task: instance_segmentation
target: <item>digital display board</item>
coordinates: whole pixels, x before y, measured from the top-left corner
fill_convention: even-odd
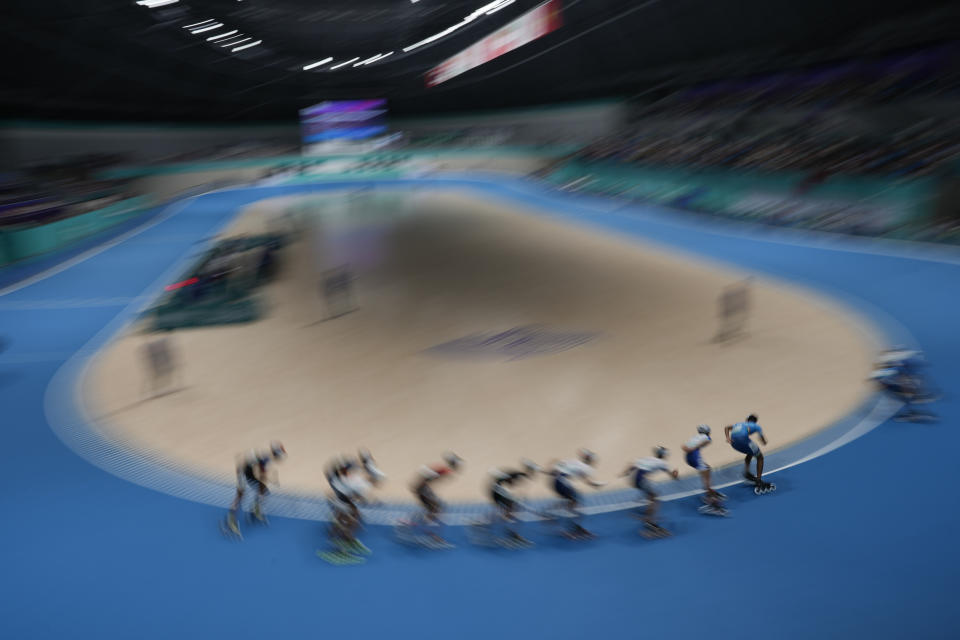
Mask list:
[[[381,135],[387,131],[386,117],[387,111],[387,103],[385,99],[372,99],[368,100],[328,101],[300,110],[300,118],[303,143],[308,144],[338,140],[361,140]]]
[[[428,87],[435,86],[529,43],[554,31],[562,26],[560,0],[547,0],[534,8],[427,72],[425,80]]]

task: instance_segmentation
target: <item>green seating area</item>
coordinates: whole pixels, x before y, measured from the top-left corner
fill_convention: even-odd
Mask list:
[[[119,201],[104,207],[81,214],[40,225],[29,223],[6,226],[0,229],[0,267],[9,264],[29,259],[64,248],[82,239],[106,230],[141,214],[154,205],[149,197],[138,196]]]
[[[929,228],[934,217],[940,187],[934,178],[919,178],[900,182],[882,178],[837,176],[811,187],[805,187],[803,174],[792,172],[769,173],[723,170],[694,170],[639,167],[604,161],[587,162],[575,160],[560,165],[547,177],[551,182],[566,188],[661,205],[732,219],[776,225],[876,236],[912,238]]]
[[[277,233],[236,237],[223,240],[210,249],[173,283],[168,285],[168,291],[155,306],[145,312],[144,317],[150,330],[158,331],[253,322],[262,317],[266,309],[256,291],[276,277],[280,267],[280,253],[287,240]]]

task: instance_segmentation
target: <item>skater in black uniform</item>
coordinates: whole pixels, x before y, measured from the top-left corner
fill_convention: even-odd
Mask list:
[[[325,474],[331,489],[332,495],[329,501],[333,518],[328,531],[331,542],[335,549],[334,559],[345,560],[342,555],[369,554],[370,550],[357,538],[357,531],[362,525],[363,521],[359,506],[370,504],[369,492],[372,487],[382,482],[385,476],[376,466],[370,452],[362,449],[356,459],[340,457],[329,465]]]
[[[434,491],[432,485],[441,479],[451,477],[458,472],[462,464],[462,459],[454,453],[449,452],[444,455],[444,463],[421,467],[415,480],[411,485],[411,490],[423,507],[422,515],[410,522],[401,523],[400,528],[404,535],[408,535],[407,530],[411,534],[420,527],[427,527],[436,528],[442,524],[439,517],[445,506]],[[453,546],[435,531],[430,531],[426,534],[432,546],[448,548]]]
[[[268,469],[275,462],[282,461],[286,456],[286,451],[281,443],[276,441],[270,444],[270,449],[266,452],[257,453],[253,452],[243,458],[237,466],[237,482],[236,495],[227,517],[227,524],[229,528],[235,535],[240,536],[240,531],[237,514],[241,506],[248,485],[257,491],[252,511],[253,517],[262,522],[267,522],[262,512],[262,500],[269,492],[268,486],[269,478]]]
[[[497,521],[503,522],[507,536],[504,542],[509,545],[522,546],[531,546],[531,542],[520,535],[515,528],[516,514],[520,507],[513,490],[518,483],[532,479],[541,468],[530,460],[522,460],[521,469],[509,469],[495,468],[490,471],[491,479],[489,490],[489,495],[497,510],[486,525],[490,537],[494,539],[493,529]]]

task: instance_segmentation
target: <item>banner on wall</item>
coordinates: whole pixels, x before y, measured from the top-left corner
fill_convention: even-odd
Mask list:
[[[560,0],[547,0],[469,47],[441,63],[426,73],[425,79],[427,87],[432,87],[514,50],[555,30],[562,26]]]

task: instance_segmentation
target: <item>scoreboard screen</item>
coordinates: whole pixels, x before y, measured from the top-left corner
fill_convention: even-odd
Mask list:
[[[387,103],[385,99],[372,99],[370,100],[328,101],[317,104],[300,111],[300,118],[303,143],[308,144],[337,140],[361,140],[381,135],[387,131],[386,117],[387,111]]]

